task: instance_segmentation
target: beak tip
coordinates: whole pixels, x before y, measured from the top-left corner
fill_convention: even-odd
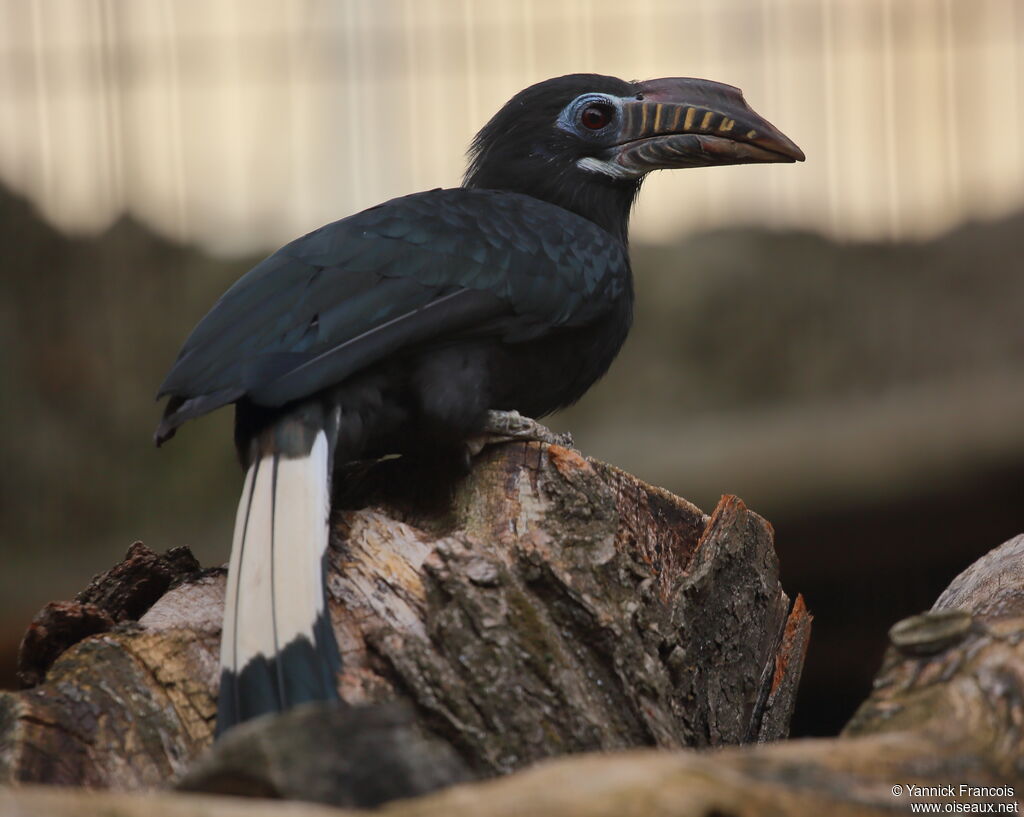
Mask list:
[[[775,149],[792,162],[804,162],[806,159],[805,153],[790,139],[780,132],[778,132],[778,145]]]

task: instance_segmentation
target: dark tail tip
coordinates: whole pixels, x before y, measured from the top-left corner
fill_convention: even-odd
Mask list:
[[[238,674],[226,669],[221,674],[216,731],[217,738],[234,725],[267,713],[280,712],[309,701],[339,701],[336,678],[341,665],[338,648],[326,614],[322,614],[312,626],[315,642],[303,634],[290,642],[273,657],[257,656],[249,661]]]

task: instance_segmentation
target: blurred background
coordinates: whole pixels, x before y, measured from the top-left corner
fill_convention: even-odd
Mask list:
[[[835,734],[867,692],[893,621],[927,607],[958,571],[1024,526],[1024,3],[1004,0],[508,0],[0,0],[0,535],[0,687],[13,687],[16,646],[32,614],[48,600],[69,598],[138,538],[156,550],[189,543],[205,565],[226,559],[241,474],[233,460],[229,411],[195,422],[159,453],[149,443],[159,412],[152,396],[188,331],[224,289],[259,257],[299,234],[395,195],[459,183],[469,138],[510,96],[530,83],[563,73],[590,71],[632,78],[700,76],[739,85],[750,103],[806,150],[807,164],[700,169],[660,174],[648,180],[633,222],[638,324],[612,372],[583,402],[551,423],[574,431],[579,447],[712,510],[721,493],[735,493],[774,524],[786,588],[804,593],[817,619],[794,728],[796,734]]]

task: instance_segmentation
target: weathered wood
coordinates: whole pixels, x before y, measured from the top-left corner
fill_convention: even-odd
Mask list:
[[[354,707],[343,707],[313,702],[293,709],[279,717],[258,719],[237,726],[219,740],[216,751],[203,754],[178,786],[180,790],[287,800],[302,800],[349,807],[375,807],[390,800],[413,797],[472,779],[472,774],[447,743],[423,734],[408,707],[394,704]]]
[[[646,747],[718,746],[785,736],[811,621],[802,603],[792,609],[780,585],[770,526],[734,497],[725,497],[710,518],[687,502],[561,446],[515,443],[489,447],[450,492],[406,472],[401,462],[385,461],[364,472],[339,475],[330,554],[330,610],[345,662],[338,689],[350,705],[402,700],[412,709],[425,736],[448,743],[478,776],[508,773],[545,758],[574,752]],[[25,692],[0,694],[0,780],[136,789],[156,787],[177,779],[210,741],[214,715],[223,571],[199,572],[171,589],[138,620],[76,643],[53,662],[42,684]]]
[[[136,620],[175,584],[197,573],[200,567],[188,549],[183,547],[175,548],[162,556],[148,549],[139,541],[130,547],[124,560],[113,568],[94,577],[87,588],[80,592],[73,601],[51,603],[45,606],[30,624],[19,651],[18,674],[25,688],[40,684],[54,660],[66,649],[89,635],[111,629],[116,623]]]
[[[900,623],[890,632],[893,642],[873,693],[839,738],[794,741],[705,752],[639,750],[556,759],[507,777],[454,787],[428,796],[391,803],[372,813],[386,817],[671,817],[752,817],[768,814],[855,817],[913,812],[913,804],[932,803],[939,813],[1018,813],[1024,780],[1024,536],[1019,536],[988,554],[956,579],[929,613]],[[146,797],[36,789],[0,792],[0,813],[23,817],[107,817],[234,817],[240,801],[160,794]],[[255,801],[249,814],[287,813],[293,817],[357,817],[371,813],[286,803],[275,812]]]

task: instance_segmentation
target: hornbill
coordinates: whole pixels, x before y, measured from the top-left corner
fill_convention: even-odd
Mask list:
[[[515,95],[475,136],[463,185],[400,197],[320,228],[284,246],[236,281],[192,331],[158,393],[170,398],[154,438],[160,445],[185,421],[227,404],[235,404],[235,443],[246,474],[233,535],[222,640],[217,733],[240,721],[304,701],[335,698],[339,655],[325,603],[324,569],[333,465],[390,454],[464,457],[468,440],[521,427],[509,417],[540,417],[575,402],[608,368],[625,339],[632,320],[633,288],[626,240],[630,210],[646,174],[655,169],[804,160],[798,146],[748,107],[738,88],[705,80],[674,77],[635,83],[600,75],[576,74],[543,81]]]

